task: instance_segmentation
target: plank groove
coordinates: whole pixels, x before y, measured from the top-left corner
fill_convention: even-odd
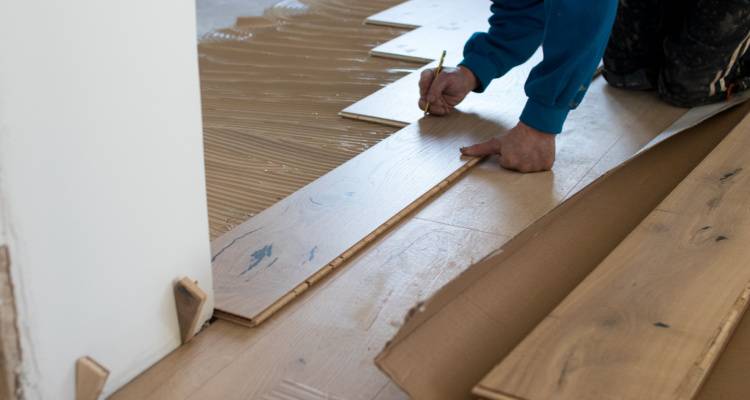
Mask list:
[[[691,399],[697,392],[747,307],[750,296],[750,269],[747,265],[750,236],[750,151],[750,118],[746,118],[727,137],[553,312],[480,383],[477,393],[492,399],[502,399],[509,396],[531,400],[552,398],[561,399],[600,399],[616,395],[618,399]]]

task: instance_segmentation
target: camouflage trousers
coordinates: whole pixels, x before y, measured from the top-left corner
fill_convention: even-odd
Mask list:
[[[674,105],[689,107],[721,101],[733,93],[747,89],[750,85],[750,0],[620,0],[617,16],[603,61],[604,67],[603,75],[611,85],[622,88],[646,90],[657,90],[661,98]]]

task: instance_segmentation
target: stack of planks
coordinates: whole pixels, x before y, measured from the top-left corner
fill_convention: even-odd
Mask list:
[[[223,318],[116,395],[116,399],[208,398],[397,399],[447,399],[470,398],[472,390],[487,398],[531,399],[557,396],[524,392],[549,377],[510,369],[521,376],[504,373],[503,360],[544,320],[566,314],[556,309],[613,251],[655,208],[748,112],[744,104],[690,129],[708,115],[724,110],[728,104],[701,110],[697,114],[665,105],[652,95],[611,90],[600,78],[593,81],[585,101],[571,116],[558,141],[558,159],[554,172],[522,175],[500,169],[492,160],[461,159],[457,148],[499,134],[514,124],[525,100],[523,80],[542,54],[497,81],[483,95],[470,95],[451,117],[424,117],[416,106],[418,70],[341,111],[344,116],[401,127],[400,131],[212,242],[217,317]],[[445,49],[455,64],[470,31],[485,29],[489,0],[412,0],[367,19],[367,23],[416,28],[430,34],[406,34],[373,50],[372,54],[428,63]],[[701,396],[738,393],[744,383],[735,366],[748,366],[741,342],[726,366],[716,368],[725,375],[710,377]],[[658,333],[692,338],[699,333],[665,309],[647,319]],[[589,359],[569,350],[571,363],[563,363],[565,387],[572,387]],[[738,232],[716,231],[717,249],[722,250]],[[734,294],[728,291],[710,306],[719,313]],[[388,341],[385,351],[377,357],[377,364],[401,389],[390,383],[371,363]],[[415,302],[419,303],[402,327],[399,320]],[[520,353],[517,366],[528,362],[525,353]],[[661,143],[636,155],[653,140]],[[688,127],[688,133],[668,137]],[[551,340],[545,348],[558,348]]]

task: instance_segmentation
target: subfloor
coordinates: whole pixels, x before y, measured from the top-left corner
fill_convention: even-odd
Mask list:
[[[362,25],[367,16],[396,4],[400,0],[307,0],[305,8],[282,5],[269,9],[263,17],[242,18],[236,27],[205,36],[198,47],[203,108],[204,136],[210,231],[212,239],[225,232],[390,135],[397,129],[376,124],[340,118],[337,112],[417,68],[417,64],[370,57],[368,50],[399,35],[405,30]]]

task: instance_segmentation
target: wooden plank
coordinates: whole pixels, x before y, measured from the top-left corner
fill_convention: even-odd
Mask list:
[[[497,83],[497,96],[505,88],[505,102],[501,108],[496,103],[474,113],[468,107],[464,112],[441,118],[425,118],[399,132],[221,237],[212,244],[218,317],[245,320],[249,326],[261,322],[342,262],[378,234],[414,208],[408,205],[426,200],[424,193],[431,195],[444,188],[470,166],[457,156],[457,149],[462,145],[494,135],[514,125],[524,102],[506,100],[523,97],[523,85],[517,83],[526,72],[519,67]],[[561,202],[621,136],[633,131],[646,133],[651,138],[685,111],[662,104],[653,96],[618,91],[614,98],[601,79],[592,84],[590,98],[568,123],[568,133],[558,137],[558,159],[555,174],[536,174],[523,177],[507,171],[501,177],[508,183],[497,186],[511,198],[534,198],[534,208],[527,201],[503,203],[504,215],[520,215],[519,224],[507,224],[507,231],[514,234]],[[393,174],[397,171],[410,171],[394,181]],[[364,219],[360,211],[364,208],[372,211]],[[361,171],[375,168],[371,175]],[[341,228],[341,221],[353,221]],[[392,190],[384,191],[385,184]],[[425,217],[437,220],[441,217]]]
[[[411,219],[383,236],[376,245],[368,248],[352,260],[352,265],[290,305],[280,318],[273,318],[254,330],[220,320],[212,324],[192,340],[115,395],[111,399],[161,400],[195,398],[234,400],[256,399],[288,391],[291,382],[310,388],[309,392],[316,392],[343,399],[374,399],[379,393],[392,395],[383,399],[392,399],[400,391],[393,388],[387,379],[371,361],[397,329],[406,310],[416,302],[427,297],[469,265],[506,241],[508,237],[479,232],[416,219]]]
[[[101,394],[107,379],[109,375],[109,371],[90,357],[86,356],[79,358],[76,362],[76,400],[97,400]]]
[[[435,296],[420,304],[377,360],[378,364],[398,384],[415,399],[456,399],[471,398],[470,390],[485,374],[517,345],[621,240],[690,170],[747,112],[750,106],[744,105],[673,138],[602,178],[542,218],[502,248],[500,253],[475,265],[441,289]],[[458,359],[462,365],[460,369],[455,368]],[[415,365],[430,366],[416,369]]]
[[[444,188],[474,164],[459,156],[459,148],[488,138],[513,126],[522,106],[521,102],[510,102],[481,116],[460,113],[440,118],[426,118],[403,129],[213,241],[212,245],[214,282],[217,316],[243,318],[250,326],[261,322],[320,278],[337,267],[355,252],[410,211],[409,204],[426,200],[425,193],[431,195]],[[523,97],[523,88],[509,79],[505,90],[509,99]],[[603,140],[606,147],[612,143],[608,135],[591,135]],[[577,168],[572,173],[582,173]],[[580,154],[587,159],[591,156]]]
[[[450,116],[425,118],[407,127],[212,242],[217,316],[256,325],[303,292],[312,284],[342,264],[346,259],[431,196],[446,187],[472,165],[458,156],[458,148],[502,132],[514,125],[524,102],[508,100],[525,98],[522,82],[527,71],[518,67],[495,85],[496,102],[475,110],[468,107]],[[620,137],[630,132],[645,132],[650,140],[685,111],[668,106],[649,95],[621,92],[611,93],[599,79],[592,87],[590,97],[569,121],[567,133],[558,137],[558,157],[555,174],[536,174],[525,176],[506,171],[499,177],[507,183],[497,185],[512,198],[521,197],[534,198],[536,207],[511,201],[502,204],[506,215],[522,215],[521,224],[508,225],[509,233],[514,234],[561,202]]]
[[[419,63],[427,63],[439,58],[443,50],[461,54],[465,43],[475,32],[487,31],[489,27],[485,13],[478,12],[473,14],[461,14],[463,17],[449,23],[442,23],[421,27],[373,48],[369,53],[374,56],[390,58]],[[470,7],[467,11],[471,11]]]
[[[174,284],[174,294],[181,339],[183,344],[192,339],[199,327],[198,325],[203,307],[207,300],[208,296],[198,285],[197,282],[187,277],[183,277]]]
[[[404,400],[408,397],[392,385],[372,363],[372,358],[392,337],[411,306],[431,296],[433,292],[473,263],[506,241],[507,237],[493,235],[414,218],[410,219],[389,232],[351,261],[350,266],[307,293],[276,318],[272,318],[258,328],[249,329],[223,321],[213,323],[187,345],[180,348],[113,396],[113,400],[169,400],[195,398],[247,399],[260,397],[279,388],[284,380],[297,382],[332,396],[348,399]],[[493,206],[502,207],[502,202],[491,202],[480,207],[475,200],[476,194],[506,183],[495,178],[504,173],[488,161],[481,164],[449,190],[456,193],[449,199],[440,195],[429,207],[449,200],[456,210],[475,207],[477,218],[497,219]],[[640,200],[642,176],[633,174],[633,181],[623,183],[624,193]],[[670,160],[658,152],[654,158],[670,165]],[[647,163],[641,167],[645,171],[654,170],[658,165]],[[467,180],[481,170],[481,175],[473,181]],[[480,379],[486,368],[469,385]],[[425,359],[415,359],[420,364]],[[604,204],[601,200],[592,204]]]
[[[744,399],[750,391],[750,318],[747,311],[730,340],[700,391],[694,399],[698,400],[735,399]]]
[[[364,23],[375,25],[389,26],[403,28],[416,28],[424,25],[441,18],[453,11],[461,5],[476,0],[409,0],[375,14],[366,19]]]
[[[423,69],[434,68],[438,65],[436,60],[422,67],[343,109],[338,115],[347,118],[368,121],[398,127],[402,127],[415,122],[424,116],[424,112],[418,108],[419,92],[419,79]],[[485,101],[490,96],[485,96],[475,93],[470,93],[458,107],[459,110],[477,107],[477,102]],[[447,51],[445,66],[455,66],[461,59],[461,53],[456,50]],[[490,95],[492,88],[500,85],[493,83],[485,94]]]
[[[710,155],[525,339],[477,386],[476,394],[493,399],[587,399],[615,397],[621,399],[690,399],[694,397],[750,302],[750,271],[747,267],[750,237],[750,173],[750,117],[744,119]]]
[[[248,324],[257,325],[335,268],[409,212],[411,203],[415,206],[446,186],[475,163],[461,158],[458,148],[486,138],[493,130],[493,125],[479,120],[470,121],[457,115],[451,121],[444,119],[437,125],[434,120],[407,128],[385,140],[224,235],[213,242],[214,274],[217,316],[228,314],[248,320]]]

